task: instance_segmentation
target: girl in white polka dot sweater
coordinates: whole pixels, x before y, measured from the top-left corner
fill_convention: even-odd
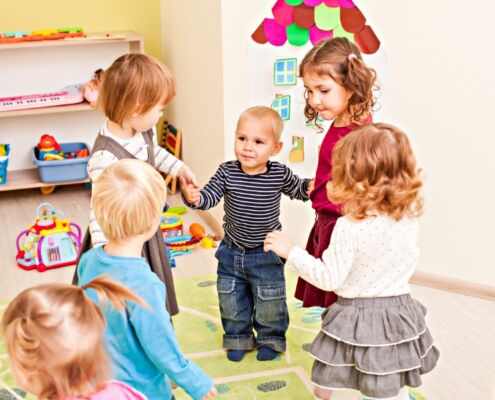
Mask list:
[[[385,124],[371,124],[356,129],[337,143],[332,154],[332,175],[327,187],[329,200],[342,206],[342,216],[337,222],[329,246],[320,259],[315,258],[293,243],[279,231],[270,232],[265,239],[265,251],[271,250],[287,260],[287,265],[302,278],[321,289],[335,291],[340,298],[322,314],[322,328],[312,344],[310,353],[315,359],[312,371],[312,381],[316,384],[315,395],[321,399],[331,399],[331,391],[337,389],[357,389],[368,399],[408,399],[406,385],[416,387],[421,385],[421,374],[431,371],[435,366],[440,355],[425,324],[425,307],[410,297],[409,280],[414,271],[419,254],[418,242],[419,224],[417,217],[422,213],[422,200],[419,194],[422,184],[410,144],[405,134],[395,127]]]

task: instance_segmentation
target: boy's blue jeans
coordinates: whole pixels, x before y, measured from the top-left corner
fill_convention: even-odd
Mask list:
[[[218,272],[217,285],[222,323],[224,330],[223,347],[232,350],[249,350],[262,346],[267,346],[278,352],[286,351],[286,341],[285,334],[288,328],[289,318],[286,302],[286,294],[284,274],[284,262],[273,252],[265,252],[262,245],[252,249],[245,249],[234,244],[229,237],[225,236],[215,255],[218,260]],[[253,327],[257,334],[256,340],[253,333]]]

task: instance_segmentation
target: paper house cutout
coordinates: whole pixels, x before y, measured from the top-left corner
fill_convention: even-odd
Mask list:
[[[291,97],[287,95],[288,96],[280,96],[273,100],[272,105],[271,103],[271,108],[278,112],[281,118],[285,121],[290,119],[290,115]]]
[[[251,36],[254,41],[261,44],[269,43],[275,46],[281,46],[288,42],[295,46],[304,46],[309,40],[314,45],[324,39],[335,37],[346,37],[357,45],[364,54],[372,54],[378,51],[381,43],[370,26],[366,25],[366,18],[352,0],[277,0],[272,9],[273,18],[265,18]]]
[[[297,81],[297,58],[290,58],[286,59],[279,59],[274,62],[274,82],[275,86],[296,85]]]

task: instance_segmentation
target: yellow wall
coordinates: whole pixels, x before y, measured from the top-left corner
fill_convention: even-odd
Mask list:
[[[134,31],[144,36],[145,49],[146,53],[161,59],[160,6],[160,0],[146,0],[138,2],[133,0],[84,0],[78,1],[56,0],[33,0],[15,1],[1,0],[0,5],[0,32],[17,31],[30,31],[42,29],[55,29],[70,26],[81,26],[85,32],[120,31]]]

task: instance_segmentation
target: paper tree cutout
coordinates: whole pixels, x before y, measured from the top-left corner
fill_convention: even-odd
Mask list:
[[[271,108],[278,112],[283,121],[291,119],[290,118],[290,113],[291,97],[287,95],[288,96],[280,96],[275,99],[274,100],[271,105]]]
[[[294,163],[303,162],[304,160],[304,137],[297,136],[293,136],[292,139],[292,145],[289,156],[289,162]]]
[[[269,43],[275,46],[281,46],[288,42],[295,46],[303,46],[310,40],[313,45],[324,39],[343,36],[356,43],[364,54],[373,54],[380,48],[380,42],[370,26],[366,25],[366,19],[360,10],[354,4],[352,0],[277,0],[272,9],[273,18],[265,18],[251,36],[254,41],[261,44]]]
[[[297,58],[290,58],[288,59],[280,59],[275,61],[274,66],[274,83],[276,86],[289,85],[296,85],[297,77]]]

